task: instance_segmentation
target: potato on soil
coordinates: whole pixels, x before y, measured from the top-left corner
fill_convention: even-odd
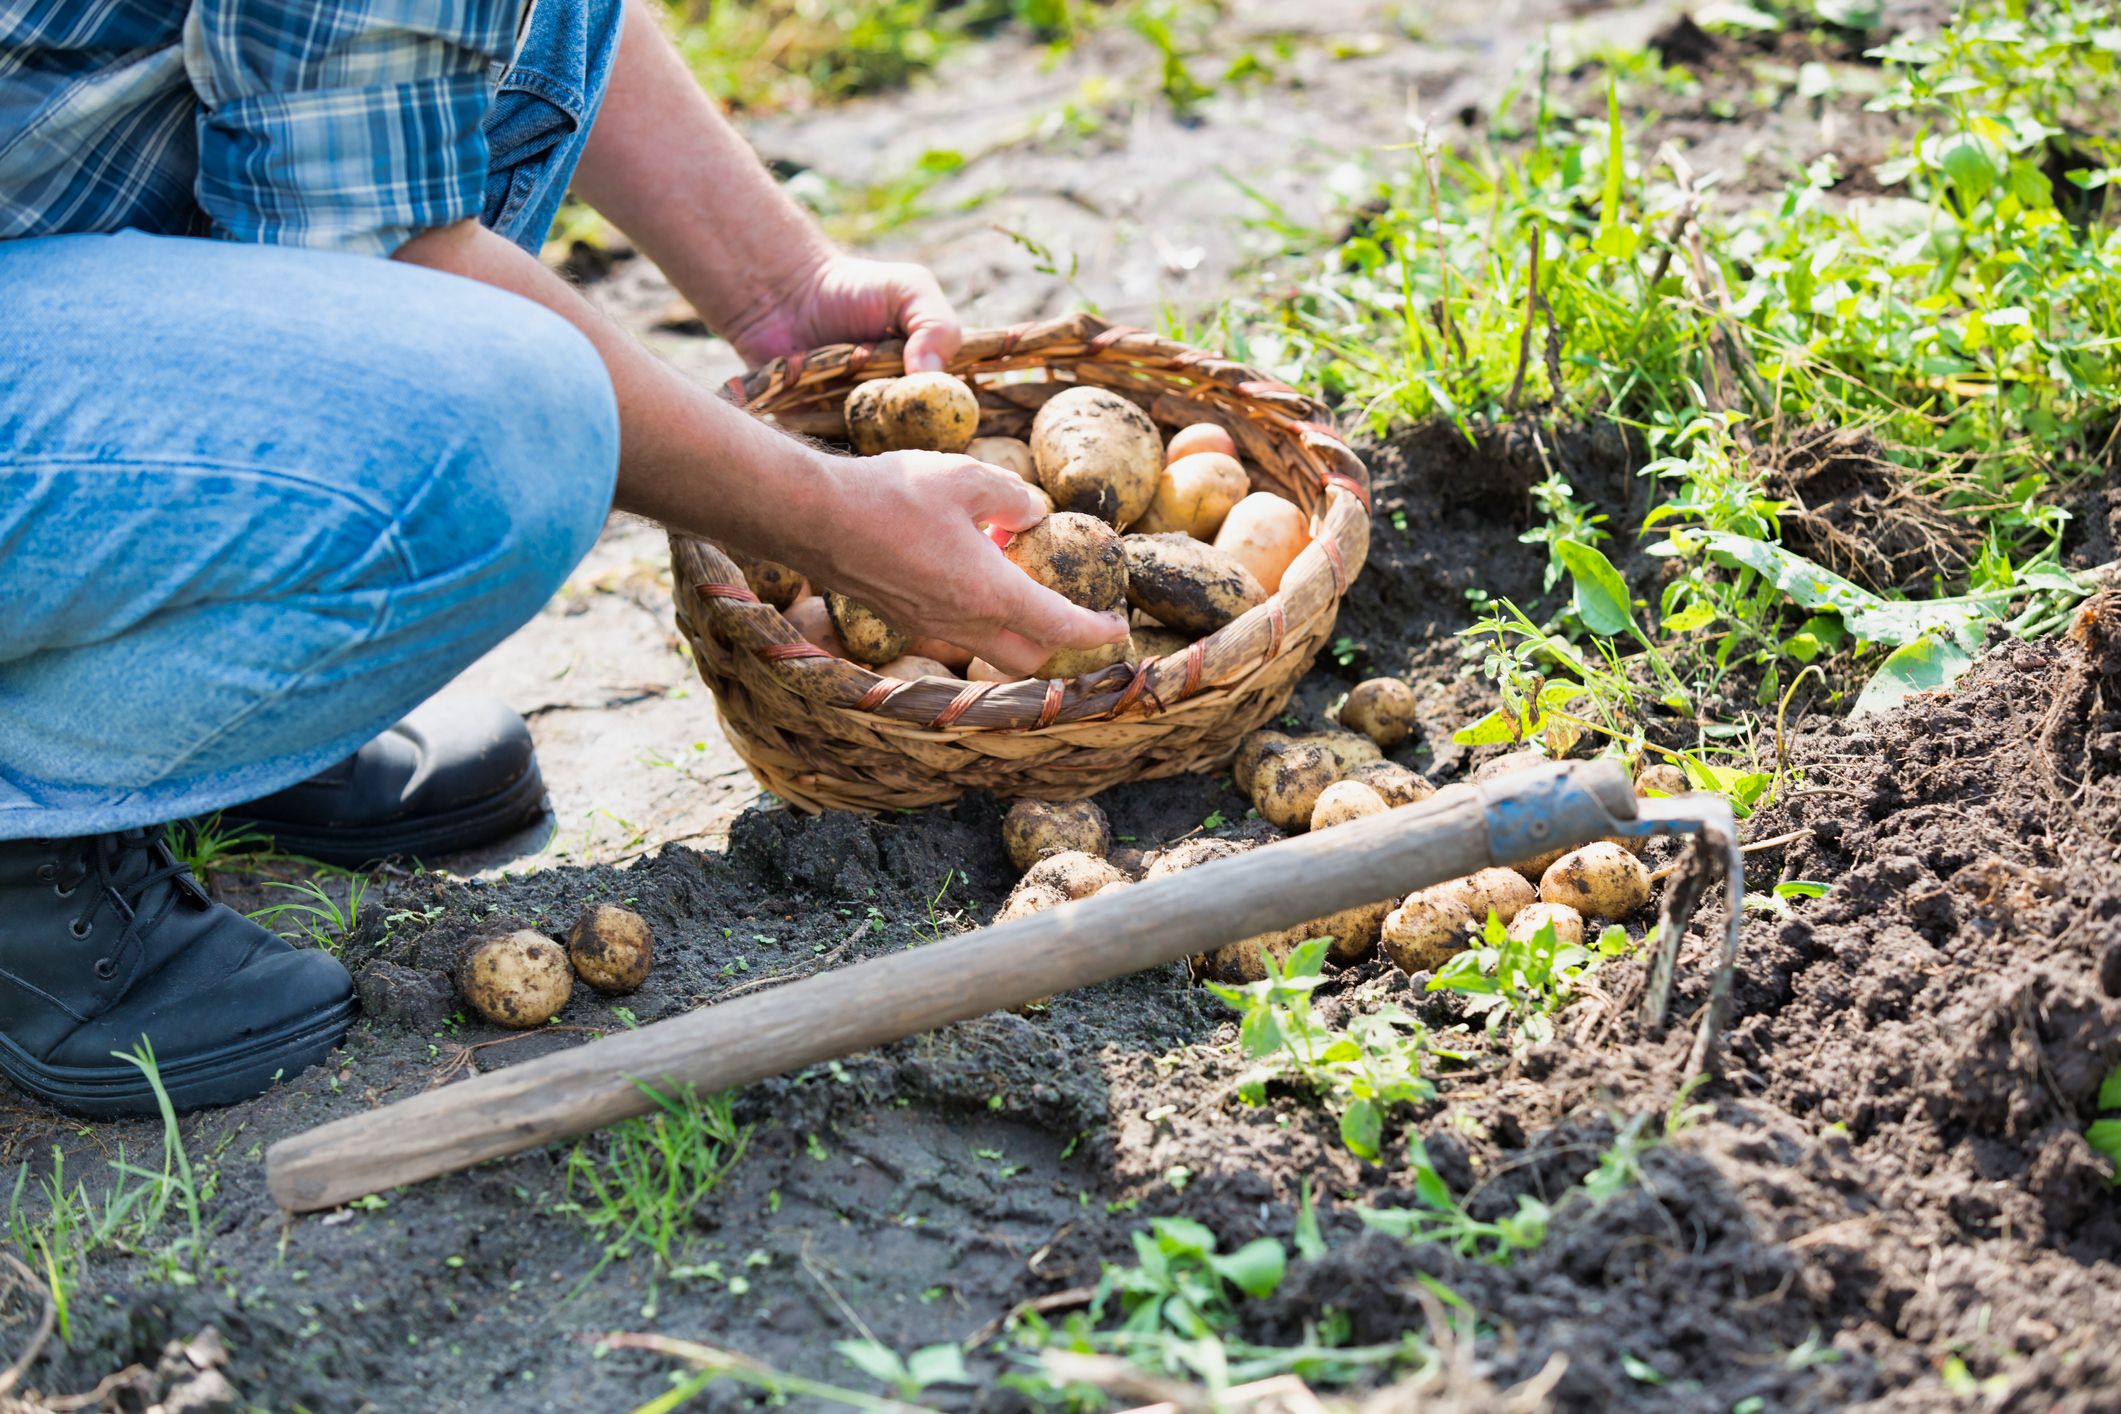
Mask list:
[[[997,925],[1017,920],[1071,902],[1069,896],[1050,884],[1020,885],[1009,896],[991,919],[991,924]]]
[[[798,600],[782,613],[792,627],[806,640],[837,658],[846,659],[850,656],[832,623],[827,603],[822,596],[811,595]]]
[[[1093,801],[1049,802],[1027,799],[1015,802],[1006,813],[1002,826],[1004,847],[1013,865],[1020,871],[1028,871],[1041,860],[1073,850],[1101,858],[1111,846],[1110,826],[1103,812]]]
[[[1635,778],[1634,789],[1638,797],[1654,794],[1666,796],[1676,796],[1689,793],[1691,785],[1684,771],[1676,765],[1669,763],[1657,763],[1643,769]]]
[[[1308,831],[1313,811],[1321,794],[1339,777],[1341,768],[1326,748],[1311,742],[1292,742],[1262,759],[1253,776],[1253,806],[1269,823],[1289,834]]]
[[[1253,846],[1247,841],[1202,836],[1182,841],[1156,853],[1149,861],[1143,875],[1145,881],[1167,877],[1196,866],[1248,852]]]
[[[620,994],[633,991],[648,979],[653,959],[653,933],[646,921],[638,914],[616,905],[594,904],[583,908],[568,936],[568,957],[580,979],[602,992]]]
[[[1479,923],[1484,924],[1491,910],[1505,926],[1523,909],[1537,900],[1532,886],[1513,868],[1490,867],[1460,879],[1433,886],[1426,892],[1458,899]]]
[[[1057,394],[1040,408],[1033,421],[1030,443],[1040,482],[1060,509],[1097,516],[1114,527],[1124,527],[1140,517],[1151,502],[1164,461],[1164,451],[1151,420],[1137,404],[1107,389],[1079,385]]]
[[[1507,926],[1506,935],[1511,941],[1530,942],[1546,925],[1552,925],[1557,946],[1574,946],[1582,944],[1585,934],[1584,917],[1574,908],[1558,903],[1535,902],[1520,910]]]
[[[1475,769],[1470,779],[1475,784],[1480,784],[1522,771],[1550,764],[1551,759],[1536,751],[1523,750],[1512,752],[1490,759]]]
[[[1139,533],[1182,533],[1202,541],[1212,540],[1234,506],[1249,492],[1249,480],[1241,464],[1232,455],[1206,450],[1174,460],[1161,471],[1149,507],[1130,528]]]
[[[1203,452],[1213,452],[1235,458],[1238,450],[1231,435],[1220,423],[1202,422],[1188,425],[1172,435],[1165,447],[1166,461],[1173,462]]]
[[[1295,740],[1290,734],[1262,729],[1250,733],[1242,739],[1232,763],[1232,781],[1238,792],[1248,800],[1252,799],[1254,777],[1261,762],[1270,754]]]
[[[1081,606],[1100,612],[1117,610],[1127,596],[1127,558],[1120,535],[1097,517],[1063,510],[1046,517],[1035,526],[1013,537],[1003,553],[1035,580]]]
[[[955,679],[957,675],[946,665],[931,658],[909,653],[875,668],[879,675],[907,681],[914,681],[928,677]]]
[[[1271,955],[1279,965],[1301,944],[1320,937],[1329,937],[1328,958],[1345,965],[1362,959],[1377,943],[1384,918],[1392,911],[1395,901],[1388,899],[1375,904],[1356,907],[1288,929],[1261,934],[1217,949],[1196,964],[1196,972],[1208,979],[1233,985],[1261,980],[1267,975],[1263,957]]]
[[[1309,828],[1314,831],[1373,815],[1385,813],[1389,807],[1381,795],[1368,784],[1344,779],[1335,782],[1322,791],[1313,807]]]
[[[1389,748],[1410,736],[1415,728],[1417,699],[1413,689],[1403,681],[1391,678],[1376,678],[1362,682],[1350,691],[1340,711],[1339,720],[1343,726],[1364,733],[1381,748]]]
[[[1268,595],[1253,575],[1232,557],[1183,533],[1122,536],[1125,565],[1125,592],[1128,602],[1166,627],[1201,637],[1220,629],[1252,607],[1264,603]]]
[[[866,606],[837,591],[828,591],[825,600],[834,630],[845,647],[848,657],[871,666],[880,666],[905,655],[909,644],[909,636],[890,625]]]
[[[1388,912],[1382,924],[1380,942],[1383,951],[1400,970],[1409,974],[1434,970],[1451,956],[1471,945],[1479,933],[1471,911],[1459,899],[1425,889],[1410,895],[1402,904]]]
[[[1270,594],[1278,590],[1286,569],[1310,542],[1308,522],[1303,512],[1291,502],[1271,492],[1255,492],[1245,496],[1229,512],[1214,539],[1214,545],[1243,563]]]
[[[1344,780],[1360,782],[1374,789],[1391,808],[1427,800],[1436,793],[1436,787],[1424,777],[1409,768],[1394,762],[1380,760],[1358,764],[1347,771]]]
[[[1300,736],[1296,740],[1318,745],[1332,756],[1341,772],[1350,771],[1357,766],[1383,760],[1382,752],[1375,743],[1359,733],[1348,731],[1325,731]]]
[[[533,931],[523,930],[475,941],[465,953],[457,971],[458,987],[467,1001],[485,1020],[520,1030],[540,1026],[561,1010],[572,995],[573,975],[567,953],[557,942]]]
[[[1616,844],[1600,840],[1560,857],[1544,873],[1539,884],[1539,901],[1567,905],[1586,917],[1622,919],[1646,905],[1651,894],[1648,870],[1630,851]]]
[[[965,454],[983,462],[1008,470],[1034,486],[1040,485],[1029,445],[1019,438],[1002,436],[975,437],[964,449]]]
[[[1089,896],[1108,884],[1129,882],[1120,870],[1102,858],[1079,850],[1071,850],[1047,856],[1035,862],[1025,873],[1019,887],[1040,886],[1056,888],[1070,899],[1079,899]]]
[[[859,384],[848,395],[844,408],[850,435],[857,451],[869,456],[891,450],[922,449],[952,453],[963,451],[976,434],[979,417],[977,397],[962,379],[937,370]]]

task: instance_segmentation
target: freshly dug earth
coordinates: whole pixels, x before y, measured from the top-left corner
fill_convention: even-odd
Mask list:
[[[218,1174],[203,1282],[175,1287],[131,1257],[99,1256],[76,1294],[72,1341],[31,1372],[36,1388],[68,1393],[211,1324],[230,1347],[229,1380],[266,1408],[621,1409],[668,1388],[662,1362],[593,1346],[605,1330],[660,1330],[865,1388],[829,1345],[867,1332],[900,1349],[973,1335],[1022,1300],[1091,1283],[1152,1215],[1182,1212],[1211,1226],[1227,1248],[1264,1234],[1288,1241],[1308,1178],[1329,1252],[1293,1263],[1277,1295],[1244,1307],[1244,1338],[1288,1344],[1334,1309],[1359,1343],[1427,1329],[1425,1273],[1477,1311],[1473,1368],[1503,1386],[1565,1361],[1550,1397],[1561,1408],[1939,1408],[1970,1380],[2003,1408],[2115,1409],[2121,1371],[2121,1202],[2084,1134],[2100,1080],[2121,1054],[2121,638],[2109,605],[2089,615],[2085,644],[2001,645],[1950,696],[1920,699],[1890,717],[1796,729],[1797,792],[1747,825],[1753,838],[1809,829],[1803,843],[1750,858],[1753,888],[1796,877],[1833,885],[1785,918],[1749,913],[1724,1081],[1689,1097],[1714,1109],[1640,1155],[1641,1178],[1599,1204],[1580,1185],[1622,1128],[1667,1115],[1706,987],[1709,943],[1699,927],[1683,952],[1674,1025],[1648,1037],[1633,1018],[1642,965],[1608,962],[1545,1045],[1440,1072],[1440,1101],[1388,1127],[1384,1165],[1356,1161],[1321,1108],[1289,1094],[1242,1105],[1230,1013],[1168,968],[754,1087],[737,1100],[751,1143],[722,1186],[693,1208],[685,1275],[657,1277],[644,1254],[603,1264],[556,1148],[388,1196],[385,1206],[281,1223],[262,1191],[262,1146],[292,1131],[637,1020],[647,1024],[762,981],[908,948],[993,910],[1014,882],[990,800],[883,820],[751,811],[721,853],[669,848],[629,869],[552,870],[488,887],[416,878],[369,905],[347,951],[370,1007],[339,1061],[250,1106],[185,1121],[188,1151]],[[1423,729],[1390,755],[1448,778],[1471,767],[1443,736],[1482,704],[1453,680],[1457,577],[1537,597],[1518,459],[1421,433],[1379,453],[1378,542],[1341,625],[1361,650],[1306,681],[1301,726],[1360,677],[1417,667]],[[578,990],[555,1026],[518,1036],[453,1021],[441,974],[466,937],[522,926],[559,931],[592,901],[633,908],[655,929],[656,973],[631,997]],[[1477,1217],[1505,1216],[1527,1192],[1556,1206],[1545,1245],[1498,1266],[1366,1232],[1351,1209],[1414,1202],[1402,1141],[1412,1132]],[[1146,850],[1193,833],[1264,837],[1224,781],[1195,776],[1103,795],[1117,844]],[[1457,1003],[1374,959],[1338,974],[1317,997],[1329,1023],[1390,1001],[1442,1029],[1463,1018]],[[76,1126],[17,1108],[4,1157],[37,1166],[61,1142],[70,1180],[98,1167],[92,1145],[155,1153],[151,1126]],[[1588,431],[1561,440],[1589,497],[1626,495],[1625,455]],[[972,1357],[980,1388],[925,1391],[941,1407],[1021,1408],[995,1381],[1009,1357],[990,1344]]]

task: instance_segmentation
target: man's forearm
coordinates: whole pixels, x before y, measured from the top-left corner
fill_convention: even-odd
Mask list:
[[[787,296],[835,253],[808,214],[786,195],[688,71],[647,3],[629,0],[616,68],[575,178],[575,189],[634,242],[691,302],[709,326],[725,336],[788,304]]]
[[[399,249],[395,258],[479,281],[521,295],[560,314],[590,339],[604,361],[616,392],[622,435],[617,505],[676,528],[721,539],[758,555],[803,563],[792,537],[813,520],[837,488],[829,484],[832,459],[762,424],[653,356],[532,256],[473,221],[422,233]]]

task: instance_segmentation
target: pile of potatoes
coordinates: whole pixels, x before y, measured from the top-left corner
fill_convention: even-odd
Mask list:
[[[935,372],[863,382],[848,394],[844,410],[851,443],[864,456],[908,448],[967,454],[1016,474],[1039,491],[1051,509],[1045,521],[1010,540],[1004,551],[1025,573],[1087,609],[1130,612],[1131,639],[1094,649],[1059,651],[1037,670],[1037,678],[1072,677],[1176,653],[1267,599],[1311,537],[1307,517],[1292,503],[1270,492],[1253,492],[1230,433],[1213,422],[1185,427],[1164,443],[1149,416],[1129,398],[1085,384],[1057,392],[1035,414],[1029,439],[979,434],[980,406],[969,384],[954,375]],[[1007,680],[994,666],[939,640],[911,637],[844,594],[813,591],[794,570],[768,562],[743,565],[751,590],[782,613],[810,643],[890,677]]]
[[[645,920],[630,910],[607,904],[590,904],[580,912],[565,946],[529,928],[472,939],[463,949],[456,971],[457,985],[466,1002],[484,1019],[502,1026],[523,1029],[544,1025],[568,1003],[576,977],[599,991],[615,995],[629,993],[646,981],[653,963],[654,934]]]

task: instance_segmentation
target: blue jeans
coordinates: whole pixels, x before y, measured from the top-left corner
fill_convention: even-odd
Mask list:
[[[280,790],[353,752],[535,613],[594,542],[611,502],[618,455],[617,413],[609,376],[588,341],[557,315],[511,293],[396,261],[125,232],[0,241],[0,840],[84,835],[199,814]],[[543,0],[490,114],[486,224],[535,251],[563,197],[617,50],[616,0]]]

